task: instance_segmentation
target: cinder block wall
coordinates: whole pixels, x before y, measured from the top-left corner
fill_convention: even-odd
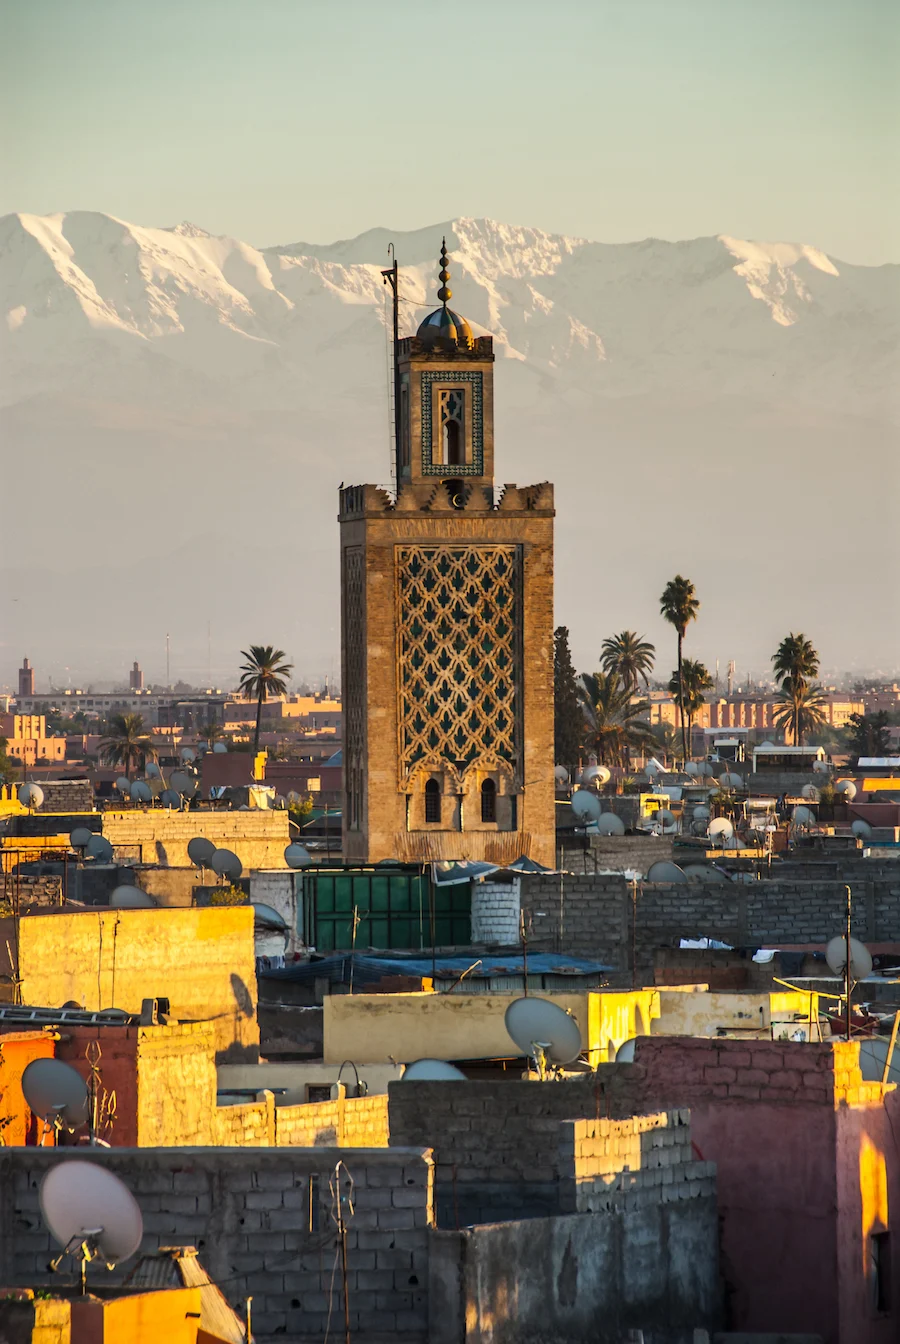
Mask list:
[[[510,946],[518,944],[520,939],[520,882],[516,879],[512,881],[500,882],[486,880],[472,884],[471,924],[471,938],[473,943],[484,943]]]
[[[227,1149],[79,1150],[78,1159],[100,1163],[120,1177],[136,1196],[144,1218],[143,1252],[180,1241],[197,1245],[204,1266],[233,1304],[242,1306],[248,1293],[254,1296],[254,1333],[257,1340],[319,1340],[324,1336],[331,1307],[331,1328],[343,1330],[343,1312],[329,1181],[339,1160],[352,1178],[353,1213],[348,1230],[351,1330],[355,1339],[397,1339],[406,1344],[425,1344],[428,1339],[428,1277],[429,1231],[432,1220],[432,1166],[428,1152],[401,1149],[355,1150],[322,1149]],[[54,1282],[46,1264],[58,1249],[41,1219],[38,1188],[46,1171],[66,1156],[52,1150],[3,1148],[0,1152],[0,1283],[33,1286]],[[105,1270],[90,1270],[89,1283],[122,1280],[131,1262],[126,1262],[110,1276]]]

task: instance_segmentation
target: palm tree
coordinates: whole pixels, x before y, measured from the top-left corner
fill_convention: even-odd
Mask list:
[[[636,693],[641,677],[649,689],[649,674],[654,664],[655,646],[645,640],[635,632],[626,630],[603,641],[601,656],[601,667],[607,673],[616,673],[632,694]]]
[[[142,715],[136,713],[114,714],[109,719],[106,736],[100,741],[100,755],[110,764],[123,766],[126,773],[130,773],[135,762],[144,766],[148,757],[153,758],[157,755],[145,727]]]
[[[241,651],[241,656],[248,660],[241,667],[240,689],[248,700],[257,699],[256,724],[254,742],[254,753],[258,752],[263,702],[271,696],[285,694],[287,680],[294,665],[281,662],[286,656],[285,652],[272,646],[252,646],[246,651]]]
[[[683,684],[683,704],[687,719],[688,735],[691,736],[694,718],[705,702],[705,694],[714,688],[715,683],[708,670],[702,662],[690,659],[683,659],[681,673],[682,678],[680,682],[677,670],[671,676],[667,689],[673,697],[678,697],[679,687]]]
[[[675,628],[677,633],[677,655],[678,701],[680,710],[682,743],[684,761],[688,760],[688,753],[684,691],[682,646],[689,621],[695,620],[700,603],[696,597],[693,583],[677,574],[666,586],[660,598],[660,611],[665,620]]]
[[[826,716],[824,709],[825,700],[821,687],[786,678],[776,696],[777,706],[773,713],[773,722],[780,727],[789,727],[794,745],[802,746],[805,732],[815,730],[825,724]]]
[[[781,699],[788,699],[795,707],[794,713],[789,716],[779,711],[780,715],[775,721],[789,726],[794,745],[802,745],[803,727],[800,722],[800,706],[804,693],[819,671],[819,656],[812,644],[804,635],[791,633],[781,641],[772,659],[776,679],[780,681]],[[806,727],[814,726],[810,722]]]
[[[207,743],[211,750],[215,741],[225,737],[225,731],[223,725],[213,717],[211,716],[200,727],[199,734]]]
[[[580,693],[587,726],[586,745],[596,753],[599,762],[608,765],[626,766],[630,750],[652,749],[656,744],[656,740],[644,715],[648,714],[648,702],[633,700],[630,690],[615,673],[599,672],[595,674],[584,674],[581,679]]]

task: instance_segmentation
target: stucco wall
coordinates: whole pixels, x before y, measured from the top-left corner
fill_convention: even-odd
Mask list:
[[[44,1122],[33,1116],[22,1093],[21,1080],[24,1070],[32,1060],[39,1058],[52,1058],[54,1054],[54,1043],[51,1036],[40,1031],[0,1033],[0,1145],[20,1145],[35,1143],[44,1130]],[[2,1125],[6,1119],[11,1123]]]
[[[284,811],[260,810],[223,812],[201,811],[183,813],[162,808],[102,813],[103,833],[113,846],[128,847],[128,852],[142,862],[177,867],[190,867],[186,844],[195,836],[204,836],[218,847],[231,849],[241,858],[246,872],[254,868],[286,868],[283,853],[289,841],[288,813]]]

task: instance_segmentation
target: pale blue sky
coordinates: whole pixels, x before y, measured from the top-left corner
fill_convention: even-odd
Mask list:
[[[0,168],[0,212],[98,209],[144,224],[173,224],[184,218],[260,245],[345,238],[377,224],[407,230],[464,213],[608,241],[725,233],[764,239],[808,241],[845,260],[869,263],[900,259],[898,191],[900,7],[894,0],[460,0],[439,5],[420,0],[19,0],[0,0],[0,111],[5,129]]]

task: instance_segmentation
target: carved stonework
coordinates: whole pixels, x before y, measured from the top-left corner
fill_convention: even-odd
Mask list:
[[[500,760],[517,772],[520,768],[521,600],[521,547],[517,545],[398,545],[395,550],[398,723],[398,785],[406,790],[412,772],[425,761],[448,763],[459,773],[479,760]]]
[[[366,756],[366,668],[365,645],[365,554],[362,547],[348,547],[343,552],[342,590],[344,605],[344,629],[346,684],[343,689],[344,727],[344,772],[349,826],[356,830],[362,823],[362,809]]]

